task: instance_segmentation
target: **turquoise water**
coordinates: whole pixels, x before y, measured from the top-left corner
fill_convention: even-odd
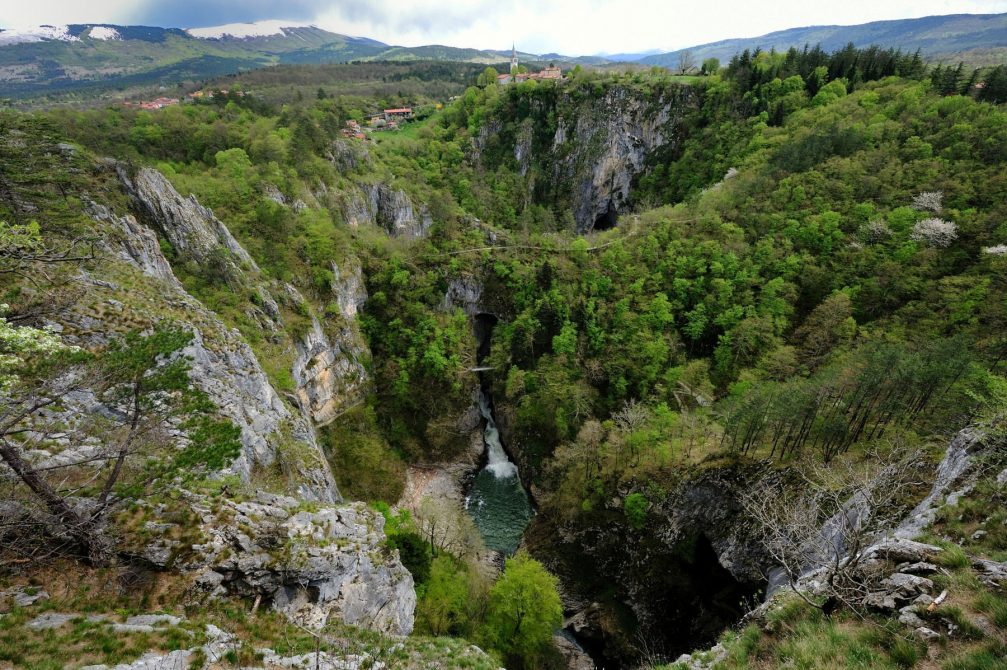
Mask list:
[[[492,414],[488,397],[483,392],[480,396],[480,411],[486,422],[484,433],[484,443],[487,454],[487,464],[477,475],[465,503],[467,510],[474,520],[488,548],[510,555],[518,548],[523,534],[534,513],[530,500],[519,478],[516,465],[510,461],[502,445]]]

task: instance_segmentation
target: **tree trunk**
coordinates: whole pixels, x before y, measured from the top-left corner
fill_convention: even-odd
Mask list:
[[[104,536],[96,519],[81,514],[67,503],[21,456],[17,447],[5,440],[0,440],[0,456],[26,486],[41,499],[50,513],[58,520],[67,536],[71,540],[79,547],[89,563],[96,566],[109,565],[114,554],[110,541]]]

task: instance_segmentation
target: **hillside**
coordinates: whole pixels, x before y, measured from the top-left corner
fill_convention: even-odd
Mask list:
[[[374,40],[335,34],[313,26],[281,26],[277,21],[189,30],[103,24],[40,27],[30,31],[0,31],[0,98],[25,98],[45,95],[86,94],[139,87],[174,86],[182,82],[195,82],[279,64],[323,64],[365,60],[402,62],[433,61],[497,64],[509,61],[510,52],[467,49],[443,46],[400,47],[390,46]],[[543,59],[559,62],[605,62],[598,58],[574,59],[554,54]],[[524,62],[543,58],[523,52],[518,57]]]
[[[988,65],[1002,62],[1007,49],[1007,14],[974,15],[961,14],[875,22],[849,26],[813,26],[783,30],[757,37],[729,39],[642,58],[638,62],[649,65],[657,65],[675,69],[679,67],[682,51],[688,51],[697,64],[708,58],[717,58],[724,64],[733,56],[745,50],[753,51],[757,49],[785,51],[789,48],[820,45],[825,51],[835,51],[851,43],[858,47],[876,45],[885,48],[896,48],[911,52],[918,50],[929,60],[947,62],[963,60],[975,65]]]

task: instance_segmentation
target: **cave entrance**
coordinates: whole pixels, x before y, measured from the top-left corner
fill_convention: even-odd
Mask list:
[[[476,357],[477,365],[481,365],[490,353],[492,342],[492,333],[499,320],[496,315],[489,313],[476,313],[473,318],[473,326],[477,344]]]
[[[748,605],[756,601],[765,584],[741,582],[721,565],[717,554],[708,538],[701,532],[678,543],[669,561],[661,566],[661,574],[651,574],[652,586],[648,591],[652,600],[648,609],[658,615],[656,625],[651,624],[649,633],[656,639],[669,661],[673,661],[678,655],[705,648],[715,643],[722,632],[737,623],[746,613]]]
[[[597,217],[591,231],[602,231],[612,229],[617,225],[618,219],[618,211],[611,199],[608,203],[606,211]]]
[[[617,561],[607,564],[584,560],[585,555],[599,555],[574,546],[566,548],[572,552],[563,559],[574,561],[582,596],[596,603],[575,615],[581,618],[576,641],[594,661],[596,667],[611,670],[639,667],[644,661],[654,665],[671,664],[682,654],[706,649],[715,644],[722,632],[736,625],[752,606],[758,603],[765,583],[750,583],[737,579],[721,565],[711,541],[699,530],[670,544],[661,536],[647,535],[638,538],[629,561]],[[600,555],[611,555],[625,547],[600,540]],[[647,555],[647,561],[632,560]],[[592,542],[600,538],[592,535]]]

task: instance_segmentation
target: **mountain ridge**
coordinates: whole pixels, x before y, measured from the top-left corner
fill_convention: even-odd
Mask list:
[[[825,51],[834,51],[852,42],[857,47],[873,45],[910,51],[920,50],[922,55],[935,60],[947,59],[974,49],[1007,48],[1007,13],[995,14],[963,14],[935,15],[910,19],[897,19],[850,25],[817,25],[789,28],[754,37],[724,39],[636,59],[640,64],[677,67],[684,52],[688,52],[697,62],[710,57],[724,61],[746,49],[753,50],[757,48],[783,50],[787,48],[820,45]],[[977,32],[976,27],[985,23],[992,24]]]
[[[185,29],[148,26],[125,26],[107,23],[48,25],[16,30],[0,30],[0,97],[25,98],[40,95],[141,85],[173,85],[185,80],[201,80],[279,64],[316,64],[358,61],[411,61],[428,60],[493,64],[506,63],[511,55],[510,50],[488,50],[437,45],[410,47],[391,45],[366,37],[342,35],[311,25],[283,25],[282,20],[253,24],[229,24],[221,26]],[[521,62],[544,60],[567,63],[601,64],[609,61],[595,57],[576,58],[557,54],[540,55],[518,51]]]

